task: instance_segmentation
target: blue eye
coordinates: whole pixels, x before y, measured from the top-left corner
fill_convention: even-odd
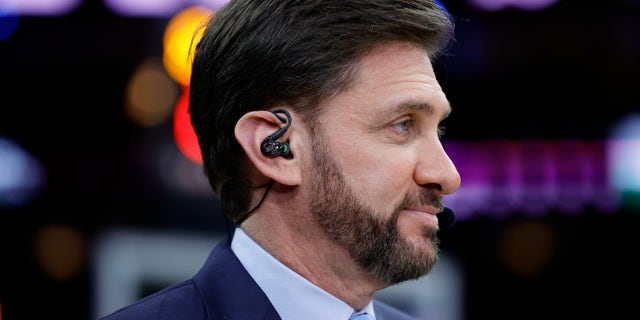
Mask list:
[[[406,132],[408,131],[411,124],[411,120],[406,120],[393,125],[393,127],[399,130],[399,131]]]

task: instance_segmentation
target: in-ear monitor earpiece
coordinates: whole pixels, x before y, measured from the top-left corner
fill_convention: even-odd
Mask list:
[[[271,112],[283,123],[285,123],[285,126],[277,131],[273,134],[264,139],[261,145],[261,152],[265,155],[271,157],[275,157],[279,156],[290,157],[291,154],[288,142],[283,142],[275,141],[279,138],[287,131],[291,124],[291,117],[290,113],[286,110],[282,109],[278,109]],[[286,119],[280,115],[282,114],[286,115]]]

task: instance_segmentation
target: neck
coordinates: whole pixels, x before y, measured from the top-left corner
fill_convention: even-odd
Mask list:
[[[375,292],[386,286],[373,278],[354,261],[347,250],[335,242],[314,219],[306,210],[297,211],[284,209],[274,196],[270,195],[258,210],[242,224],[243,230],[264,249],[281,262],[316,285],[358,310],[364,308],[373,298]],[[297,206],[287,202],[287,208],[306,208],[303,206]]]

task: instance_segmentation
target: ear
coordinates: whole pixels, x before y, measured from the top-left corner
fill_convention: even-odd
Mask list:
[[[236,124],[235,129],[235,136],[250,161],[261,174],[272,179],[281,184],[289,186],[299,185],[301,181],[300,158],[295,155],[296,150],[291,150],[293,157],[288,158],[280,156],[272,157],[262,154],[261,149],[261,145],[264,140],[285,125],[272,112],[261,110],[250,112],[241,117]],[[292,126],[277,140],[283,142],[295,138],[294,126]]]

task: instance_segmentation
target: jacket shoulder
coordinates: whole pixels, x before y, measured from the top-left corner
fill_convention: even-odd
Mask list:
[[[119,309],[108,315],[99,319],[104,320],[120,320],[131,319],[142,320],[165,319],[206,319],[206,309],[198,290],[193,281],[190,279],[170,286],[162,290],[145,297],[134,303]]]

